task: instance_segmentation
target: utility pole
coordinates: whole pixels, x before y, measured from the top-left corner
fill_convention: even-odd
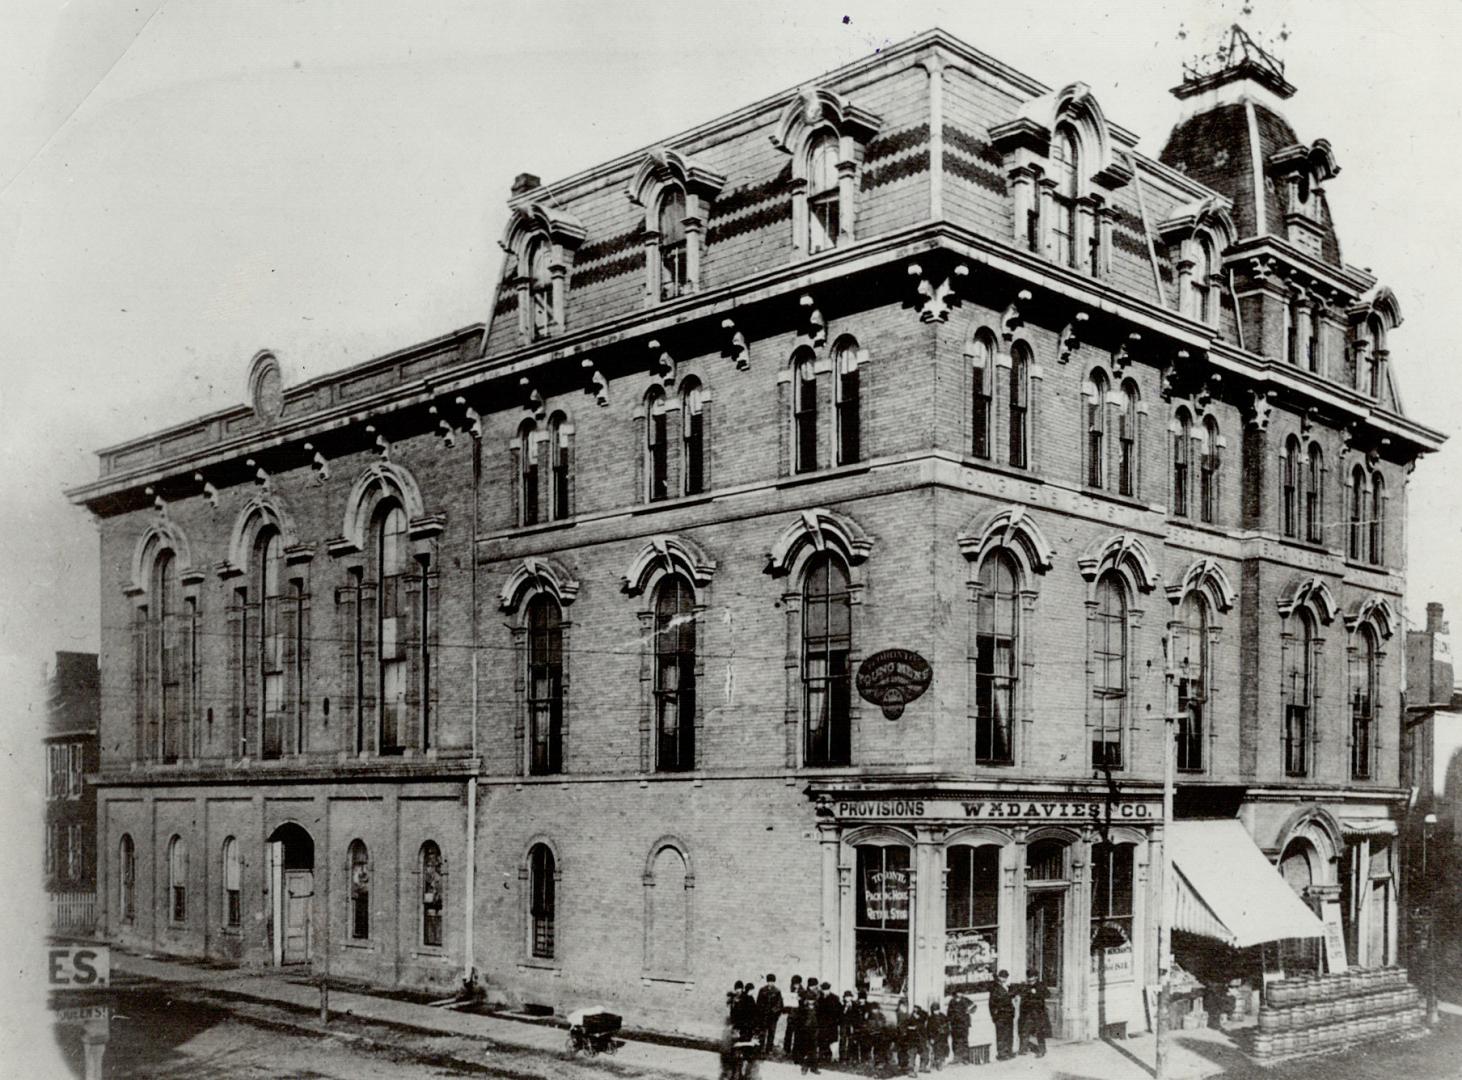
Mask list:
[[[1170,992],[1172,963],[1170,898],[1173,893],[1172,881],[1171,831],[1174,813],[1174,764],[1176,696],[1175,672],[1172,663],[1172,643],[1170,634],[1163,639],[1166,664],[1164,674],[1165,684],[1163,730],[1164,779],[1162,820],[1163,834],[1160,859],[1159,946],[1158,950],[1159,986],[1157,1013],[1155,1020],[1155,1080],[1166,1080],[1169,1033]]]
[[[1437,814],[1430,812],[1423,817],[1422,846],[1422,881],[1426,899],[1426,1013],[1426,1023],[1434,1029],[1438,1022],[1438,1001],[1436,989],[1436,900],[1439,892],[1435,887],[1427,862],[1432,833],[1437,821]]]

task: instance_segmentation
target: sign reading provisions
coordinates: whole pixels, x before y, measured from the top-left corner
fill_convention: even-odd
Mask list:
[[[53,987],[86,988],[109,986],[110,972],[110,951],[107,945],[72,945],[49,947],[48,952],[48,970],[49,984]]]
[[[1108,802],[1054,798],[886,799],[860,799],[852,798],[832,801],[834,817],[857,819],[932,819],[1023,821],[1106,821],[1108,810]],[[1160,807],[1145,802],[1115,801],[1109,806],[1112,820],[1153,821],[1159,817]]]
[[[927,660],[913,651],[895,648],[878,651],[863,660],[856,674],[856,685],[860,696],[881,708],[885,717],[891,721],[900,717],[906,705],[917,699],[927,690],[932,678],[932,670]]]

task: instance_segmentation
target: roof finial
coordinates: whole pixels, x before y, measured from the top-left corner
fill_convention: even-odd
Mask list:
[[[1264,87],[1282,99],[1291,97],[1296,89],[1285,79],[1285,65],[1277,54],[1277,43],[1287,42],[1291,34],[1286,23],[1278,33],[1264,41],[1235,20],[1224,30],[1219,43],[1213,51],[1196,56],[1183,65],[1183,83],[1173,91],[1179,98],[1188,98],[1229,83],[1246,80]],[[1241,15],[1246,18],[1253,16],[1255,4],[1246,0],[1241,9]],[[1189,39],[1189,30],[1181,24],[1177,35],[1180,40]]]

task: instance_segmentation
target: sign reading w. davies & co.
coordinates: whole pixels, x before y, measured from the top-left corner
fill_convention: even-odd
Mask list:
[[[932,670],[927,660],[912,650],[894,648],[882,650],[867,657],[860,665],[856,675],[856,687],[861,697],[879,706],[887,719],[894,720],[900,717],[906,705],[920,697],[927,690],[932,678]]]
[[[1090,800],[1077,797],[1055,798],[1005,797],[987,797],[926,799],[848,798],[831,800],[832,815],[840,819],[890,819],[1020,821],[1028,823],[1043,821],[1102,821],[1107,819],[1140,822],[1155,821],[1159,816],[1160,807],[1153,803],[1130,800]]]

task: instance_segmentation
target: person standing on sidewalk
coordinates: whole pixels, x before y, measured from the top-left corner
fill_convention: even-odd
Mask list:
[[[770,1056],[775,1049],[777,1027],[783,1008],[783,998],[780,990],[777,986],[775,974],[768,972],[763,986],[757,991],[756,1002],[760,1018],[761,1030],[761,1044],[764,1055]]]
[[[996,1029],[997,1043],[997,1060],[1008,1060],[1014,1056],[1014,998],[1008,984],[1009,972],[1001,968],[997,973],[995,981],[989,985],[989,1007],[992,1021]]]
[[[926,1025],[928,1054],[928,1060],[935,1070],[941,1070],[948,1055],[949,1047],[949,1023],[937,999],[931,1005]]]
[[[819,1039],[818,1006],[821,995],[816,977],[806,981],[800,997],[797,1021],[797,1040],[793,1050],[803,1073],[820,1073],[819,1060]]]
[[[803,981],[802,976],[794,974],[789,982],[788,996],[784,1005],[784,1011],[787,1017],[783,1040],[783,1055],[789,1059],[793,1059],[797,1044],[797,1028],[800,1021],[799,1007]]]
[[[969,1063],[971,1057],[969,1047],[969,1032],[971,1024],[972,1004],[958,988],[949,1000],[947,1019],[954,1060],[959,1063]]]
[[[819,1065],[832,1063],[832,1046],[839,1038],[842,1015],[842,1004],[829,983],[825,981],[820,985],[820,994],[817,1005],[819,1038],[818,1043],[818,1055]]]
[[[1049,1015],[1046,1006],[1049,994],[1041,978],[1036,978],[1024,986],[1020,995],[1020,1049],[1022,1053],[1034,1048],[1035,1057],[1043,1057],[1046,1052],[1046,1040],[1051,1034]]]

